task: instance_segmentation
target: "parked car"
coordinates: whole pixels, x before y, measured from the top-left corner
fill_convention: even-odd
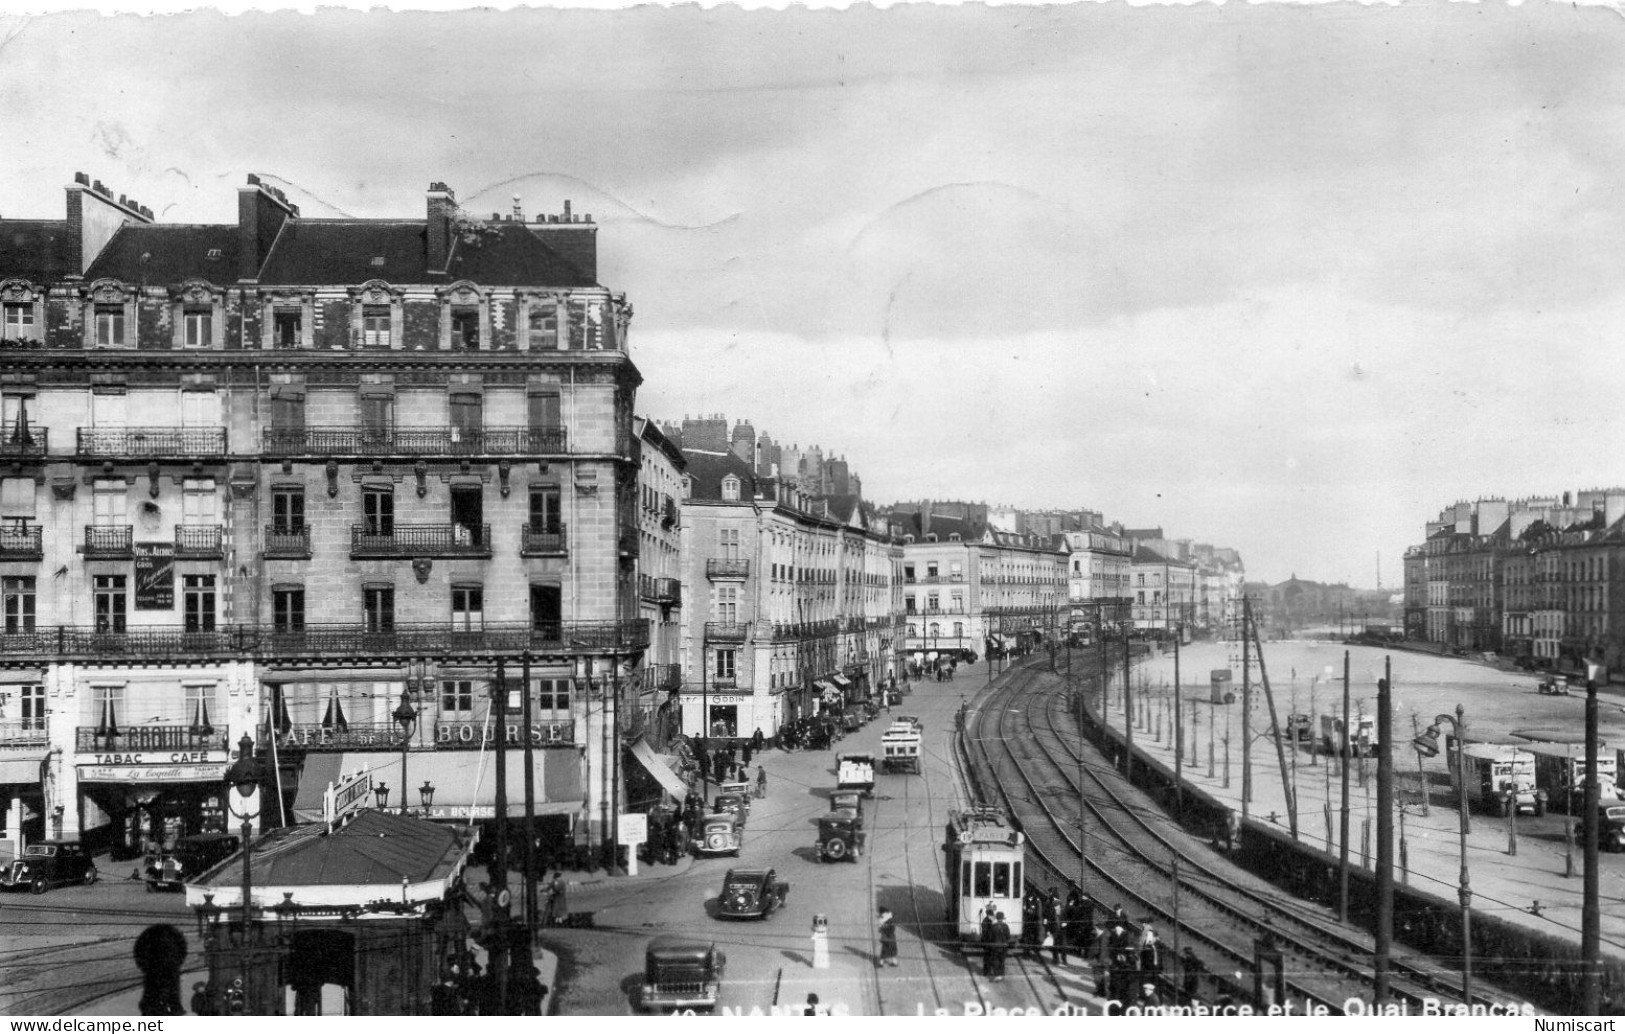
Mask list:
[[[151,859],[145,869],[145,879],[149,891],[181,889],[187,879],[193,879],[238,851],[240,846],[240,836],[225,833],[196,834],[180,838],[171,850]]]
[[[725,955],[714,945],[666,934],[651,941],[646,950],[644,980],[638,1005],[644,1010],[712,1008],[717,1005],[726,962]]]
[[[693,834],[692,845],[696,853],[702,855],[731,854],[738,857],[742,840],[739,823],[732,813],[706,815],[702,818]]]
[[[41,894],[53,886],[77,883],[87,885],[94,883],[98,877],[96,867],[80,842],[65,840],[43,840],[27,846],[22,856],[0,870],[0,888],[14,890],[26,887],[36,894]]]
[[[1599,807],[1598,842],[1602,849],[1617,852],[1625,852],[1625,802],[1602,802]]]
[[[743,827],[748,820],[750,809],[750,794],[729,792],[716,795],[713,810],[716,814],[729,813],[734,815],[739,826]]]
[[[718,918],[766,918],[783,904],[788,892],[788,883],[778,880],[774,869],[739,869],[727,871],[718,900]]]
[[[817,848],[820,862],[837,861],[845,859],[856,861],[861,855],[863,844],[862,819],[855,811],[844,809],[819,817]]]

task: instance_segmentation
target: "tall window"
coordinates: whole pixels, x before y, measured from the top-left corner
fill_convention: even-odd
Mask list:
[[[277,431],[303,431],[305,424],[305,401],[303,395],[280,395],[272,399],[270,407],[271,427]]]
[[[935,612],[940,610],[940,598],[938,593],[929,593],[927,597],[927,610],[931,612]]]
[[[36,505],[37,485],[32,477],[13,477],[0,479],[0,516],[8,527],[27,527],[36,516]]]
[[[473,711],[475,694],[473,680],[460,679],[458,680],[444,680],[441,684],[441,711],[459,714],[467,714]]]
[[[483,628],[483,588],[476,586],[453,586],[451,596],[452,621],[454,629],[465,631],[477,631]]]
[[[22,731],[44,731],[46,727],[45,691],[42,684],[27,684],[19,687],[19,716]]]
[[[127,345],[125,306],[119,302],[110,304],[97,304],[94,310],[95,342],[98,347],[121,347]]]
[[[274,311],[272,341],[273,347],[286,349],[301,347],[303,343],[302,324],[302,310],[297,308],[279,308]]]
[[[543,721],[556,721],[567,720],[570,716],[570,681],[566,679],[538,679],[536,685],[537,689],[536,704],[536,717]]]
[[[929,578],[935,579],[939,577],[939,565],[936,563],[928,563],[926,575]]]
[[[962,622],[954,622],[953,627],[953,634],[956,638],[963,637],[964,634]]]
[[[93,497],[93,523],[99,526],[115,526],[124,524],[126,520],[126,509],[127,487],[123,481],[97,481],[94,486]]]
[[[127,396],[122,388],[113,387],[105,389],[93,389],[91,399],[91,422],[94,427],[116,429],[127,426]]]
[[[305,626],[305,590],[301,587],[276,587],[272,593],[274,630],[278,632],[302,632]]]
[[[732,560],[739,559],[741,547],[739,529],[724,528],[719,530],[719,542],[721,558]]]
[[[393,536],[393,490],[385,488],[368,488],[363,490],[363,513],[365,533],[369,535]]]
[[[394,409],[395,401],[392,395],[380,394],[363,395],[360,400],[360,413],[362,426],[367,440],[374,443],[383,443],[393,428],[395,413]]]
[[[183,612],[185,632],[211,632],[215,630],[216,592],[214,575],[183,575]]]
[[[0,578],[0,600],[3,600],[5,634],[16,634],[36,631],[36,580],[32,575]]]
[[[184,525],[214,525],[218,523],[218,505],[214,482],[207,479],[187,479],[183,481],[182,512],[182,520]]]
[[[453,431],[453,441],[476,442],[483,427],[483,398],[475,394],[455,394],[450,396],[449,402],[450,420]]]
[[[529,349],[534,350],[552,350],[558,348],[558,314],[556,305],[533,303],[529,310]]]
[[[562,618],[562,589],[560,585],[544,584],[535,584],[530,587],[530,594],[532,629],[553,636],[559,635]]]
[[[390,348],[392,344],[392,319],[389,305],[364,305],[362,317],[362,338],[363,348]]]
[[[532,534],[557,534],[560,530],[561,493],[559,487],[549,486],[540,486],[531,488],[529,498],[529,516]]]
[[[299,533],[305,528],[305,492],[303,487],[274,487],[272,494],[272,511],[273,529],[280,533]]]
[[[915,595],[907,595],[905,598],[905,614],[911,614],[917,613],[917,604]]]
[[[717,620],[728,623],[736,623],[738,619],[738,587],[719,587],[717,591]]]
[[[365,631],[376,633],[394,631],[394,586],[365,586],[363,593]]]
[[[555,386],[544,389],[533,389],[527,397],[527,418],[529,428],[533,431],[552,431],[561,427],[561,397],[559,391]]]
[[[183,329],[182,344],[187,347],[207,347],[212,344],[213,313],[211,308],[189,307],[183,312]]]
[[[184,717],[187,723],[202,723],[206,721],[211,725],[220,712],[215,697],[217,686],[212,683],[185,684],[183,688],[185,700]]]
[[[450,313],[451,348],[475,350],[480,349],[480,310],[478,306],[453,306]]]
[[[121,685],[92,685],[92,704],[94,717],[98,724],[106,720],[116,725],[121,721],[124,715],[125,686]]]
[[[3,304],[3,325],[0,325],[0,332],[6,340],[15,340],[36,337],[35,307],[32,302],[24,302],[16,303],[8,302]]]
[[[736,651],[732,649],[717,649],[716,656],[715,676],[720,679],[730,679],[736,677]]]
[[[95,621],[95,631],[103,633],[123,633],[126,629],[127,602],[126,575],[96,575],[93,580],[93,594]]]

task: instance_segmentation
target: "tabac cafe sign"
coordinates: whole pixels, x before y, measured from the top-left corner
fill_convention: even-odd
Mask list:
[[[173,543],[136,543],[134,547],[134,605],[136,610],[172,610],[174,606],[174,577],[175,547]]]
[[[229,753],[218,751],[158,751],[91,754],[91,763],[78,765],[78,777],[81,782],[143,783],[148,782],[218,782],[224,779]]]

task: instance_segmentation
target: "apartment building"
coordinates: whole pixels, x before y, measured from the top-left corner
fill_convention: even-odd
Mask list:
[[[534,745],[537,799],[579,837],[601,836],[610,795],[616,700],[650,640],[638,603],[639,463],[632,413],[639,376],[626,350],[629,306],[596,283],[596,225],[576,215],[472,217],[443,182],[431,184],[416,218],[312,219],[254,176],[238,191],[236,224],[163,225],[146,208],[80,175],[66,189],[66,218],[0,221],[0,298],[4,343],[0,566],[7,623],[0,639],[0,787],[7,836],[79,835],[129,852],[145,841],[221,826],[219,779],[241,743],[273,763],[261,821],[294,821],[337,774],[366,765],[400,805],[459,820],[494,816],[488,771],[478,754],[500,740]],[[509,787],[522,786],[516,749]]]

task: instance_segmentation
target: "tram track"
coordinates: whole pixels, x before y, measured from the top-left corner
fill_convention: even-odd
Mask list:
[[[1222,873],[1198,854],[1154,827],[1149,803],[1131,804],[1120,790],[1088,761],[1055,723],[1062,709],[1070,714],[1063,685],[1044,693],[1036,667],[1029,664],[987,695],[967,730],[989,779],[1028,835],[1029,844],[1042,863],[1059,874],[1067,871],[1061,864],[1078,859],[1125,900],[1161,919],[1172,918],[1173,858],[1184,868],[1178,882],[1183,903],[1181,929],[1241,971],[1254,965],[1251,942],[1237,943],[1235,930],[1268,937],[1290,960],[1285,973],[1288,995],[1339,1013],[1348,998],[1369,1001],[1374,979],[1368,959],[1372,948],[1249,873]],[[1416,1002],[1431,992],[1452,992],[1445,970],[1412,960],[1392,959],[1390,989],[1396,1000]],[[1080,852],[1075,819],[1063,819],[1051,802],[1063,798],[1076,816],[1080,801],[1090,819],[1091,850]]]

